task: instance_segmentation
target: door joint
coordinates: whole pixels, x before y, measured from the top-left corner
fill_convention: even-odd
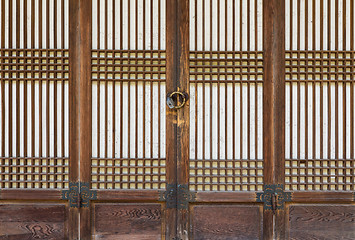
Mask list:
[[[62,194],[61,199],[64,200],[69,200],[69,206],[75,208],[89,207],[90,201],[91,200],[96,200],[97,198],[97,191],[95,190],[90,190],[90,183],[88,182],[82,182],[78,181],[80,182],[69,182],[69,190],[62,190]]]
[[[283,184],[269,184],[264,185],[264,192],[260,193],[256,193],[257,202],[263,202],[264,204],[264,209],[267,210],[272,210],[274,214],[275,214],[277,210],[283,210],[285,205],[286,204],[283,203],[292,201],[292,193],[290,192],[286,192],[285,193]]]
[[[195,192],[191,192],[188,188],[188,184],[167,184],[167,186],[166,191],[160,192],[160,195],[159,200],[161,201],[165,201],[166,203],[166,208],[184,209],[188,209],[188,206],[190,202],[195,202],[196,197]]]

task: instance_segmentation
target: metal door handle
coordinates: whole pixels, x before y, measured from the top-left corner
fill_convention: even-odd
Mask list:
[[[175,92],[168,93],[167,96],[167,104],[170,109],[179,109],[183,107],[186,103],[189,97],[187,93],[180,92],[178,91],[173,91]],[[178,102],[178,98],[181,98],[181,102],[179,105]]]

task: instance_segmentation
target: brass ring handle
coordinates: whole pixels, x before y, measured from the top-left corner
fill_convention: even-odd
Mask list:
[[[179,109],[183,107],[188,99],[188,95],[189,94],[178,91],[176,91],[169,93],[167,96],[167,104],[170,109]],[[183,102],[178,105],[176,105],[178,95],[179,96],[180,96]],[[174,98],[175,96],[176,100],[174,102]]]

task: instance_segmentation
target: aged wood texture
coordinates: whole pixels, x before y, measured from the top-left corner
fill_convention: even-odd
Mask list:
[[[188,43],[188,1],[184,0],[179,0],[175,1],[167,1],[167,30],[167,85],[166,92],[180,91],[188,93]],[[189,106],[188,101],[182,109],[167,109],[167,162],[170,164],[167,169],[168,181],[173,184],[187,184],[188,180],[189,142],[188,122],[189,122]],[[182,239],[188,239],[188,214],[186,209],[167,209],[167,231],[166,235],[168,239],[175,237]],[[175,213],[177,217],[174,218]]]
[[[255,192],[217,192],[219,193],[213,192],[203,192],[201,191],[196,193],[196,202],[210,202],[208,203],[215,202],[234,202],[234,203],[238,202],[242,203],[243,202],[256,202],[256,197]]]
[[[177,77],[177,68],[178,64],[177,51],[177,46],[176,44],[178,27],[176,23],[177,19],[177,1],[167,1],[166,10],[167,18],[166,27],[167,37],[166,41],[167,67],[166,73],[167,77],[166,88],[166,93],[176,91],[178,82]],[[167,108],[166,115],[166,150],[167,167],[166,171],[167,175],[167,184],[176,184],[177,178],[177,174],[176,170],[177,164],[177,116],[178,118],[177,111]],[[166,208],[166,225],[165,234],[167,239],[176,237],[177,229],[177,208]]]
[[[115,204],[109,203],[105,204],[101,203],[97,203],[92,207],[94,208],[93,231],[93,239],[123,239],[132,240],[130,239],[145,240],[162,239],[162,212],[160,204]]]
[[[285,50],[285,2],[282,0],[263,1],[263,17],[264,21],[263,30],[264,62],[264,79],[263,116],[264,170],[264,184],[284,184],[284,178],[285,174],[284,169],[285,149],[284,145],[285,141],[285,85],[284,81],[285,77],[285,58],[284,54]],[[276,211],[276,217],[274,222],[273,212],[269,210],[264,210],[264,239],[284,239],[285,223],[285,215],[283,210]]]
[[[308,239],[321,239],[325,240],[346,239],[355,239],[355,206],[338,204],[330,205],[331,204],[317,205],[313,204],[311,205],[292,205],[288,207],[289,213],[288,211],[289,239],[299,240]]]
[[[80,31],[78,33],[74,33],[77,52],[78,59],[75,60],[78,62],[77,75],[78,79],[76,79],[77,83],[74,95],[77,100],[77,106],[76,121],[77,125],[76,134],[76,141],[78,141],[79,146],[75,149],[80,166],[80,182],[88,183],[91,179],[92,133],[92,109],[91,105],[92,101],[92,85],[90,80],[91,76],[91,53],[92,29],[91,25],[92,21],[92,5],[91,0],[78,0],[78,21]],[[80,207],[80,239],[84,240],[87,239],[91,239],[91,234],[90,207]]]
[[[69,179],[71,182],[75,182],[79,181],[79,167],[80,155],[79,151],[80,143],[80,121],[79,108],[80,98],[78,94],[80,91],[80,42],[80,15],[79,13],[80,1],[70,0],[69,17],[69,37],[70,35],[69,44],[69,77],[71,80],[69,84],[69,112],[70,116],[69,121],[69,136],[70,168]],[[75,208],[69,208],[69,223],[70,221],[69,236],[70,239],[77,239],[79,236],[79,209]]]
[[[175,81],[177,81],[176,86],[176,90],[189,94],[189,19],[189,0],[178,0],[176,9],[177,15],[176,21],[177,27],[175,34],[177,51],[175,56],[178,60],[176,68],[177,68],[176,77]],[[177,161],[177,165],[176,169],[177,173],[177,184],[180,186],[186,186],[188,192],[189,164],[189,121],[190,123],[189,114],[189,100],[182,109],[178,109],[177,114],[177,131],[176,135]],[[189,216],[188,209],[181,208],[178,205],[177,222],[177,238],[184,240],[189,240]],[[178,191],[177,199],[186,198],[186,196],[182,191]]]
[[[176,30],[174,15],[177,10],[164,0],[131,0],[111,1],[99,0],[91,1],[92,7],[92,19],[91,54],[90,77],[92,88],[92,126],[91,133],[93,137],[92,148],[90,180],[92,189],[97,190],[97,196],[99,201],[141,202],[139,203],[158,201],[161,193],[166,189],[167,184],[176,184],[176,116],[176,112],[172,112],[165,121],[165,91],[167,87],[175,91],[176,72],[174,36]],[[112,232],[103,237],[113,239],[156,239],[166,235],[166,239],[170,239],[176,236],[176,209],[168,208],[161,220],[160,229],[153,237],[150,235],[144,236],[144,228],[150,224],[155,224],[154,219],[146,219],[146,225],[138,225],[134,231],[125,234]],[[121,223],[115,219],[111,223],[117,226]],[[124,224],[122,228],[131,229]],[[92,220],[95,214],[91,214]],[[165,215],[167,220],[165,226]]]
[[[126,200],[126,201],[130,200],[139,201],[158,201],[160,196],[161,190],[122,190],[118,191],[106,190],[97,190],[97,199],[100,200],[117,200],[122,201]]]
[[[67,223],[68,219],[66,206],[61,204],[39,204],[32,203],[28,204],[0,204],[0,239],[16,239],[20,240],[33,239],[68,239],[67,230]]]
[[[254,239],[262,239],[263,224],[262,223],[262,206],[238,205],[215,205],[213,206],[205,205],[193,206],[191,213],[193,233],[192,239],[196,240],[209,239],[221,240]]]

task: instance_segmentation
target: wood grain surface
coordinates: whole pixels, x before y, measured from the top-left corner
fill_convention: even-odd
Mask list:
[[[193,238],[195,240],[208,240],[206,239],[221,240],[258,239],[262,239],[262,208],[258,206],[244,205],[245,206],[225,205],[201,205],[199,206],[194,206],[191,213]]]
[[[136,239],[143,240],[150,240],[161,239],[162,231],[162,213],[160,204],[110,204],[95,204],[94,209],[94,213],[93,239],[109,239],[132,240]]]
[[[290,239],[297,239],[301,240],[308,239],[327,239],[331,240],[340,239],[355,239],[355,206],[347,205],[330,205],[330,204],[319,206],[321,205],[293,205],[289,206],[289,233]]]
[[[0,207],[0,239],[16,239],[20,240],[33,239],[54,239],[52,240],[66,239],[65,233],[66,231],[66,221],[67,217],[65,205],[57,204],[2,204]]]

